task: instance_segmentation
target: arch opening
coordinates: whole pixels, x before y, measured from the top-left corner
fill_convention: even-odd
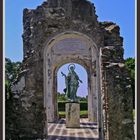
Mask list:
[[[80,108],[81,106],[80,110],[81,111],[80,113],[80,117],[84,117],[88,118],[88,93],[90,90],[88,88],[88,75],[87,71],[82,65],[75,63],[74,62],[76,69],[75,67],[75,71],[79,77],[80,80],[82,80],[82,83],[80,83],[78,88],[77,92],[76,96],[77,95],[78,102],[80,102]],[[66,63],[68,64],[61,65],[57,71],[57,94],[58,110],[59,118],[61,118],[65,117],[65,102],[67,101],[65,91],[66,86],[65,83],[65,78],[63,77],[62,76],[61,72],[63,72],[67,75],[69,71],[68,68],[69,64],[72,64],[70,63]]]
[[[57,79],[57,73],[60,68],[64,65],[68,63],[76,63],[81,65],[86,70],[88,79],[88,109],[88,116],[89,122],[98,122],[99,112],[98,108],[99,104],[98,102],[99,90],[100,85],[99,82],[99,54],[96,44],[90,38],[85,35],[81,33],[71,31],[68,32],[62,33],[48,40],[44,49],[44,105],[46,109],[47,121],[48,122],[53,122],[57,120],[58,120],[59,116],[58,115],[57,96],[56,96],[58,84]]]

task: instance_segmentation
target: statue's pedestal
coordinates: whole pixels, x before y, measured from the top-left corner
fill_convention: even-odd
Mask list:
[[[71,128],[69,127],[76,128],[80,127],[80,104],[76,102],[70,102],[66,103],[66,127]]]

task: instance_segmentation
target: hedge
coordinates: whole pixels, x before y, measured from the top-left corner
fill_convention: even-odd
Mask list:
[[[65,103],[67,102],[58,102],[58,111],[65,111]],[[88,107],[87,102],[80,102],[80,110],[88,110]]]
[[[80,118],[88,118],[88,111],[87,110],[85,111],[80,111]],[[59,111],[59,118],[65,118],[65,111]]]

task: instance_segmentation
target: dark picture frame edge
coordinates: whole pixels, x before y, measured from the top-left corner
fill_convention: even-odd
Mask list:
[[[136,83],[137,81],[137,85],[136,89],[137,87],[137,91],[136,96],[137,94],[136,98],[137,97],[136,101],[137,99],[137,117],[136,115],[137,119],[137,140],[139,140],[140,138],[140,130],[139,132],[140,128],[140,103],[139,98],[140,100],[140,93],[139,95],[140,89],[140,85],[139,87],[140,81],[140,72],[139,74],[140,70],[140,64],[139,66],[140,60],[140,45],[139,47],[140,43],[140,38],[139,40],[140,36],[140,26],[137,26],[140,25],[140,17],[139,17],[140,15],[137,13],[140,13],[140,1],[135,1],[137,2],[136,4],[137,10],[135,14],[137,15],[136,19],[137,17],[137,25],[136,30],[137,29],[136,31],[137,35],[136,33],[137,43],[136,41],[137,45],[136,47],[137,53],[136,51],[137,55],[137,64],[136,62],[137,68],[136,66],[137,70],[136,69],[137,73],[137,79]]]
[[[0,3],[0,92],[1,90],[0,95],[0,139],[2,140],[3,138],[3,0],[1,0]]]

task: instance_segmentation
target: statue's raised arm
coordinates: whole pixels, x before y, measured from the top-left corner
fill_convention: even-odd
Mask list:
[[[61,71],[62,76],[66,76],[65,77],[67,76],[62,72]]]
[[[83,83],[82,80],[79,79],[80,83]]]

